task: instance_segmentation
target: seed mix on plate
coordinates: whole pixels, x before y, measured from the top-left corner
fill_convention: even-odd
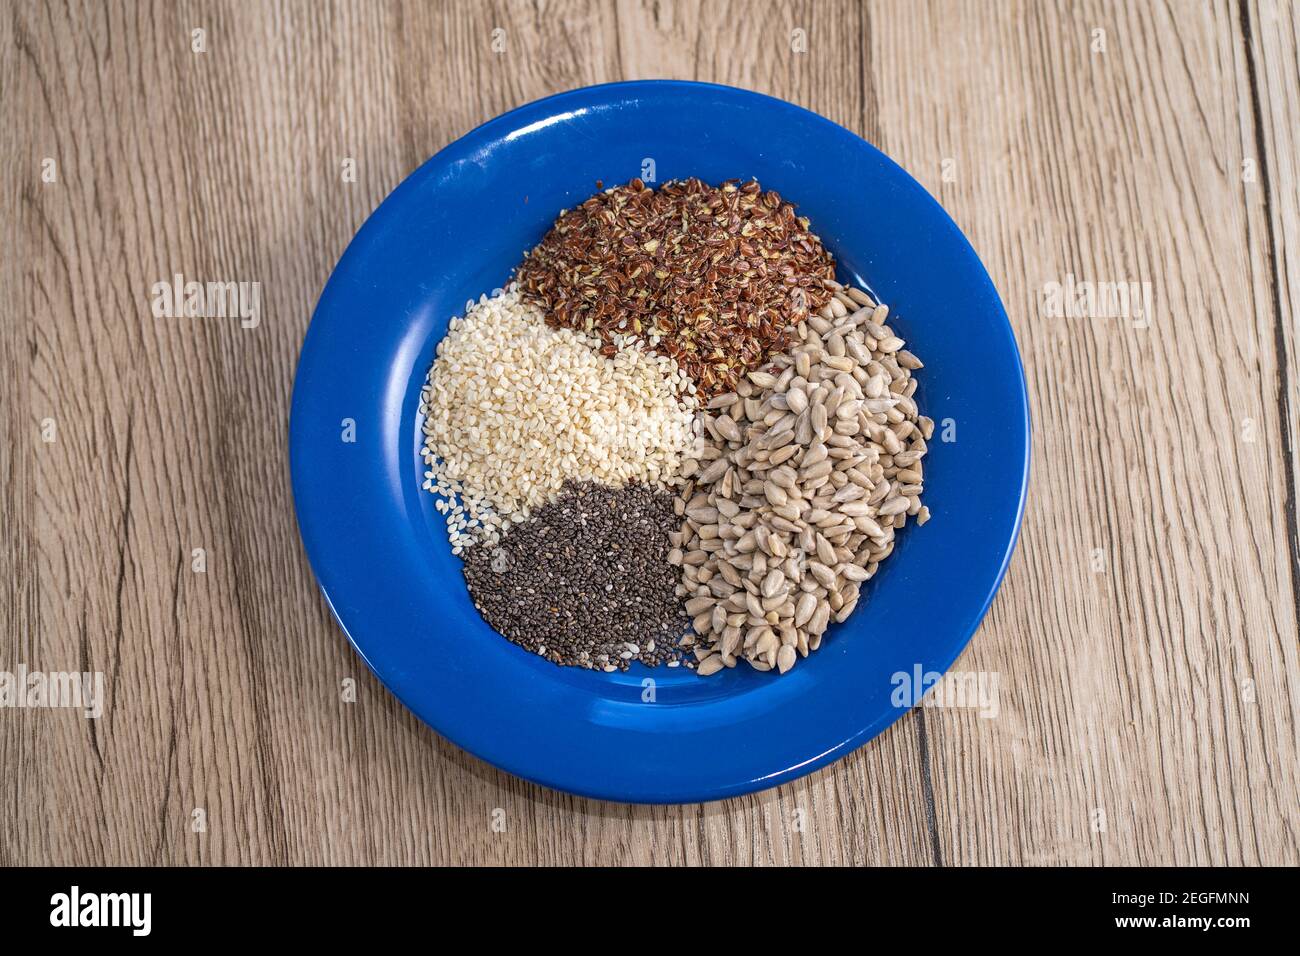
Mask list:
[[[639,664],[689,668],[706,677],[746,661],[753,670],[783,673],[819,646],[830,623],[846,620],[909,517],[925,524],[921,460],[934,424],[916,406],[918,360],[885,322],[889,310],[862,291],[835,282],[833,259],[792,204],[754,182],[710,186],[692,178],[651,189],[639,181],[600,192],[561,216],[523,261],[506,292],[468,304],[463,318],[453,319],[421,395],[426,488],[435,494],[472,599],[487,623],[512,642],[557,664],[614,672]]]

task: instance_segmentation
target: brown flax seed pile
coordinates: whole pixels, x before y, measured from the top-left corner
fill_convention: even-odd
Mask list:
[[[665,183],[656,192],[636,178],[626,186],[599,193],[563,215],[517,270],[521,295],[545,309],[549,324],[601,335],[611,355],[615,336],[637,336],[674,359],[693,380],[702,398],[730,391],[741,376],[789,346],[788,328],[830,302],[835,264],[818,237],[808,232],[808,220],[797,216],[793,205],[753,182],[712,187],[695,178]]]

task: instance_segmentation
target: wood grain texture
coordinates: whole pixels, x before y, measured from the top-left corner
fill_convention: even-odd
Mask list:
[[[0,260],[0,669],[103,670],[110,709],[96,722],[69,711],[0,710],[0,863],[1239,864],[1300,862],[1300,542],[1297,538],[1300,272],[1300,15],[1294,2],[1042,3],[764,2],[135,3],[10,3],[0,14],[0,227],[8,254]],[[776,791],[704,806],[640,808],[575,799],[514,780],[440,740],[388,695],[349,649],[318,594],[299,544],[288,491],[286,427],[294,363],[316,296],[347,241],[381,199],[428,155],[487,118],[537,97],[584,84],[643,77],[695,78],[748,87],[802,104],[876,142],[940,199],[978,249],[1005,301],[1025,358],[1034,418],[1034,473],[1023,535],[1004,588],[957,669],[1000,674],[1000,716],[937,708],[912,713],[850,758]],[[148,308],[153,282],[177,274],[263,283],[262,322],[155,319]],[[1043,310],[1045,286],[1075,280],[1150,283],[1153,320],[1053,318]],[[357,703],[339,700],[343,679],[357,680]],[[205,549],[207,572],[191,571],[192,549]],[[191,51],[194,28],[205,30],[207,53]],[[43,182],[44,159],[57,162],[57,181]]]

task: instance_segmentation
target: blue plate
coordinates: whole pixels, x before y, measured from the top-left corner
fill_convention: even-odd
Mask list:
[[[698,83],[661,81],[604,85],[552,96],[493,119],[436,154],[390,194],[353,239],[323,291],[302,350],[291,410],[292,485],[304,545],[323,592],[352,643],[381,681],[415,713],[450,741],[505,770],[545,785],[592,797],[635,802],[702,802],[771,787],[811,772],[869,741],[909,709],[896,675],[945,671],[969,642],[1003,576],[1018,533],[1028,478],[1029,426],[1024,378],[1014,338],[999,297],[974,251],[942,208],[898,166],[856,135],[800,107],[747,91]],[[841,279],[864,284],[891,306],[890,323],[926,363],[916,398],[937,426],[926,463],[926,500],[934,519],[923,528],[908,525],[850,621],[831,629],[821,649],[779,679],[741,666],[705,680],[683,669],[643,668],[610,675],[554,666],[499,637],[476,614],[422,475],[417,409],[420,389],[450,318],[462,314],[467,300],[505,284],[523,252],[541,238],[557,214],[605,186],[652,175],[656,182],[695,175],[711,183],[751,176],[795,202],[838,260]]]

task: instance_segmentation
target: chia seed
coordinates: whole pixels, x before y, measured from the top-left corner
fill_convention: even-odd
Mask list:
[[[685,660],[677,640],[687,631],[689,620],[676,590],[679,574],[668,561],[671,534],[680,529],[670,492],[635,483],[618,490],[598,484],[568,482],[557,499],[535,510],[527,521],[508,530],[496,548],[473,548],[466,553],[463,571],[472,600],[487,623],[512,642],[555,663],[598,670],[626,670],[634,660],[649,666]]]

